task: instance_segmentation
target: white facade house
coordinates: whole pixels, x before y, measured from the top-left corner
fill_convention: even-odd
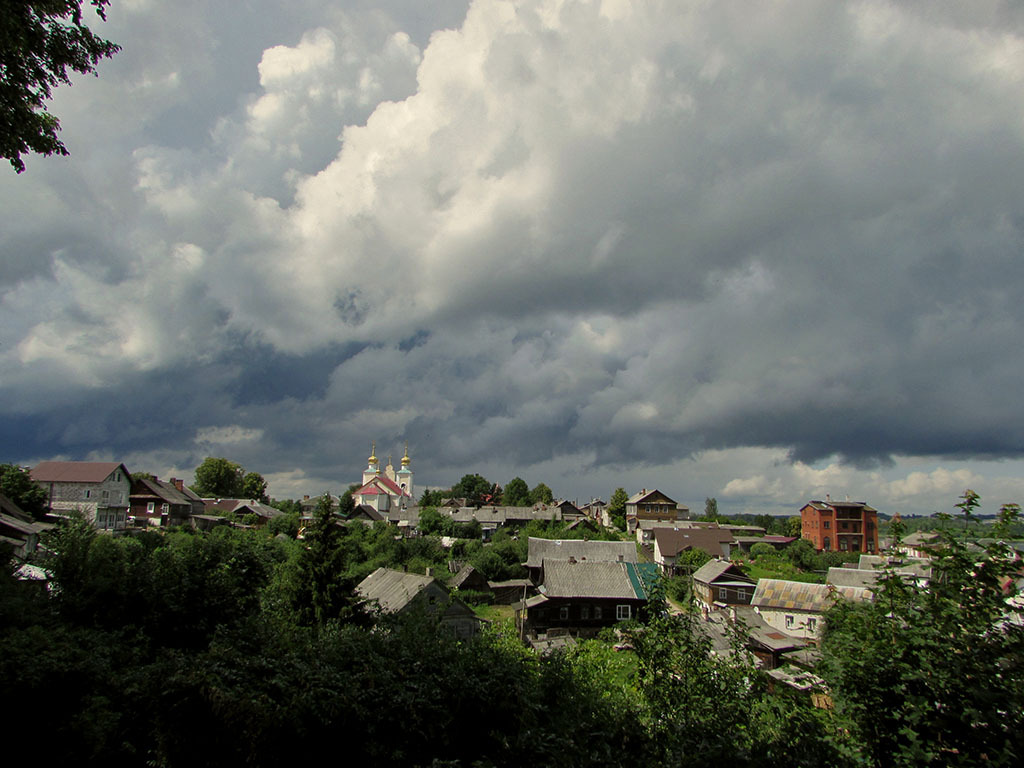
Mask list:
[[[110,462],[45,461],[30,471],[31,477],[48,492],[50,510],[55,513],[64,514],[79,511],[99,529],[123,529],[126,525],[130,500],[131,482],[130,474],[122,463]]]

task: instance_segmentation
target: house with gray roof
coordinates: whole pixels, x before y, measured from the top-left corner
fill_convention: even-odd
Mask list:
[[[869,601],[873,599],[872,590],[861,587],[799,582],[776,579],[759,579],[750,604],[767,624],[775,629],[797,637],[813,639],[819,636],[823,628],[823,614],[838,600]]]
[[[478,634],[483,621],[460,599],[450,594],[446,588],[432,576],[410,573],[383,568],[379,568],[361,582],[356,589],[357,594],[370,604],[374,604],[382,613],[396,615],[413,615],[418,613],[436,618],[442,626],[451,631],[456,637],[465,638]]]
[[[637,547],[630,541],[600,541],[564,539],[558,540],[529,537],[528,542],[528,557],[525,565],[534,583],[540,583],[543,579],[542,569],[545,561],[603,562],[638,563]]]
[[[621,621],[638,618],[647,601],[647,592],[652,574],[645,572],[644,565],[627,561],[566,559],[560,560],[544,558],[542,568],[543,580],[538,586],[538,594],[518,604],[516,614],[517,627],[523,640],[562,634],[593,636],[602,629]]]
[[[172,478],[167,482],[154,478],[141,477],[132,480],[129,500],[131,516],[137,525],[168,526],[185,524],[193,514],[204,514],[205,506],[201,497],[185,486],[182,479]]]
[[[756,586],[756,581],[743,572],[738,566],[726,560],[714,559],[707,562],[693,574],[693,587],[695,596],[709,605],[717,603],[728,605],[746,605],[750,603]]]

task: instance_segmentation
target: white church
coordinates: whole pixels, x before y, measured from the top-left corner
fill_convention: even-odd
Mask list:
[[[366,505],[383,514],[393,509],[411,506],[415,503],[413,499],[413,472],[410,467],[411,461],[406,443],[405,453],[401,461],[401,468],[396,471],[389,456],[386,466],[382,469],[375,454],[375,442],[373,442],[367,466],[362,475],[362,486],[352,494],[356,505]]]

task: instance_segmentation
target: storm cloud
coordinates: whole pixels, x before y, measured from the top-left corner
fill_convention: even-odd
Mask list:
[[[409,440],[420,483],[446,484],[473,470],[503,482],[520,473],[571,497],[606,496],[616,485],[658,487],[691,504],[717,492],[740,508],[784,508],[831,487],[877,503],[927,512],[962,479],[1008,493],[1018,489],[1010,467],[1024,454],[1024,410],[1020,406],[1024,216],[1024,14],[1016,3],[812,2],[545,2],[391,3],[220,3],[158,4],[139,0],[114,8],[102,32],[124,45],[124,52],[54,99],[71,159],[30,158],[25,175],[0,175],[0,431],[7,460],[104,455],[159,472],[189,472],[206,454],[226,455],[266,474],[277,497],[337,488],[357,477],[372,439],[394,451]]]

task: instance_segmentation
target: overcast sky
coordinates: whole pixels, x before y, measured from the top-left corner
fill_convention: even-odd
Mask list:
[[[849,497],[904,514],[949,510],[964,487],[978,490],[989,513],[1005,501],[1024,502],[1024,6],[1014,2],[523,1],[115,0],[100,31],[124,50],[52,100],[71,158],[27,157],[24,175],[0,167],[0,460],[28,464],[51,458],[121,460],[132,470],[189,478],[206,455],[225,456],[263,474],[278,499],[341,489],[360,476],[373,439],[382,458],[409,445],[418,487],[448,485],[472,471],[504,484],[515,475],[580,500],[653,486],[700,512],[708,495],[726,512],[794,512],[811,497]]]

